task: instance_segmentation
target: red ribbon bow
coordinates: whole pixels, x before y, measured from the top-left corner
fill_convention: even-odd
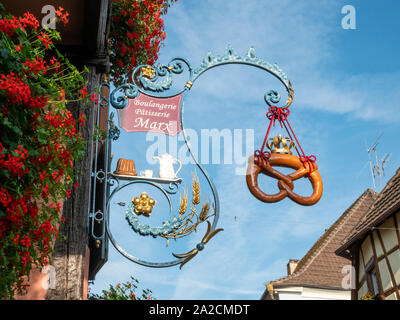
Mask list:
[[[282,123],[283,122],[286,120],[290,113],[290,109],[289,111],[288,107],[282,107],[270,106],[268,111],[266,115],[268,119],[273,121],[273,125],[275,125],[275,121],[278,120],[280,124],[281,128],[282,126],[283,128]]]
[[[262,158],[263,160],[267,161],[270,157],[270,153],[267,151],[262,152],[259,150],[255,150],[254,155],[256,157]]]
[[[309,175],[315,168],[314,164],[316,161],[316,156],[312,155],[308,156],[302,155],[299,159],[303,164],[308,163],[309,165],[310,170]]]

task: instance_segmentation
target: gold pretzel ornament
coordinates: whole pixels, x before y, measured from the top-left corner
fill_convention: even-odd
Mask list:
[[[301,161],[299,157],[289,154],[271,153],[268,157],[258,156],[249,156],[246,177],[247,184],[250,191],[256,198],[263,202],[271,203],[276,202],[288,197],[297,203],[302,205],[309,206],[318,202],[322,195],[323,189],[322,180],[316,164],[305,161]],[[259,188],[257,179],[260,172],[278,180],[278,184],[279,192],[271,195],[265,193]],[[312,195],[307,197],[301,196],[293,192],[294,186],[293,181],[305,176],[310,180],[313,190]],[[285,167],[297,170],[289,175],[285,175],[273,168],[273,166]]]

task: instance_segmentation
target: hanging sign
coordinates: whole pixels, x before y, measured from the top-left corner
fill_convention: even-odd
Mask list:
[[[147,95],[141,92],[136,98],[130,99],[127,107],[118,111],[118,116],[119,126],[128,132],[154,132],[161,133],[173,136],[177,135],[181,131],[180,118],[180,105],[182,100],[182,96],[181,94],[171,97],[156,97]]]
[[[288,198],[301,205],[309,206],[318,202],[322,196],[323,186],[314,155],[307,155],[302,148],[288,120],[290,106],[294,98],[294,92],[291,83],[281,69],[277,66],[257,57],[254,48],[250,48],[246,55],[238,55],[229,45],[224,55],[214,56],[209,52],[198,67],[194,68],[183,58],[176,57],[165,64],[154,66],[137,66],[130,77],[136,81],[125,83],[113,90],[110,95],[110,103],[118,112],[119,126],[128,132],[157,132],[174,136],[183,130],[181,102],[200,75],[213,68],[228,64],[248,65],[262,69],[276,77],[285,86],[288,96],[285,104],[280,104],[280,93],[276,90],[269,90],[263,97],[269,108],[267,112],[262,111],[269,121],[267,131],[260,149],[249,157],[246,178],[247,185],[251,193],[259,200],[266,203],[272,203]],[[184,189],[174,215],[171,196],[176,194],[183,179],[176,177],[181,165],[180,161],[167,154],[152,158],[160,160],[160,177],[153,177],[152,170],[144,170],[145,175],[137,176],[133,160],[119,159],[116,169],[112,175],[102,171],[96,171],[92,174],[99,180],[113,181],[106,185],[115,186],[109,196],[105,199],[107,211],[105,221],[109,218],[110,203],[126,206],[125,216],[133,231],[143,237],[164,238],[168,245],[170,240],[179,240],[194,233],[200,223],[207,222],[207,230],[201,241],[191,250],[185,253],[170,252],[177,259],[165,262],[151,262],[137,258],[121,248],[113,237],[109,223],[104,224],[106,229],[103,234],[107,236],[118,251],[128,259],[143,266],[158,268],[180,264],[180,268],[195,257],[215,235],[224,229],[216,228],[219,217],[220,203],[215,185],[193,153],[186,135],[182,135],[190,155],[208,183],[214,199],[204,203],[200,209],[201,201],[199,176],[194,175],[192,179],[192,198],[190,202]],[[145,184],[161,191],[169,203],[169,219],[158,226],[148,223],[150,216],[157,216],[157,211],[162,209],[150,193],[132,194],[133,198],[130,202],[115,203],[112,198],[116,193],[134,184]],[[189,78],[179,93],[168,97],[155,97],[142,92],[166,92],[172,87],[174,74],[180,74],[187,68]],[[258,184],[258,178],[261,173],[277,180],[278,192],[274,194],[266,194]],[[309,178],[313,192],[311,196],[299,194],[294,191],[296,181],[302,177]],[[269,137],[271,129],[277,124],[287,132],[274,137]],[[284,167],[297,170],[289,174],[284,174],[274,167]],[[180,167],[176,172],[173,166],[174,161],[180,163]],[[92,239],[100,240],[95,234],[92,227]],[[109,139],[115,140],[115,136],[110,134]],[[162,172],[167,167],[168,175]],[[99,215],[92,209],[93,216]],[[92,218],[92,226],[96,221]],[[298,155],[293,154],[295,149]]]

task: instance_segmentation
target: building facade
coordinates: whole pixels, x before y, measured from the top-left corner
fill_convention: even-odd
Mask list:
[[[349,272],[351,271],[351,263],[343,257],[335,255],[335,251],[343,240],[346,238],[359,221],[368,211],[375,200],[377,195],[374,191],[368,189],[356,200],[318,240],[300,261],[296,260],[289,260],[287,267],[288,275],[282,278],[266,284],[266,289],[261,298],[263,300],[351,300],[351,287],[347,280]]]
[[[400,167],[396,173],[389,181],[367,213],[359,222],[349,236],[343,241],[341,245],[336,251],[337,254],[350,260],[354,268],[355,276],[355,281],[352,293],[352,299],[365,299],[367,295],[371,298],[377,299],[400,300],[400,232],[399,228],[400,224]]]

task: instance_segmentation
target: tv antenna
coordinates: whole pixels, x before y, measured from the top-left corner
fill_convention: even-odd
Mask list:
[[[367,152],[369,157],[369,161],[371,173],[374,189],[376,189],[376,185],[375,176],[377,176],[379,180],[379,184],[380,190],[382,187],[382,178],[384,175],[385,166],[388,161],[390,154],[386,154],[383,159],[379,161],[377,153],[377,147],[381,138],[384,134],[382,132],[380,135],[371,146],[370,148],[367,148]],[[371,156],[372,151],[374,153],[375,163],[373,166]]]
[[[384,173],[385,165],[388,161],[391,155],[392,154],[386,154],[382,160],[381,163],[382,171],[384,177]]]

